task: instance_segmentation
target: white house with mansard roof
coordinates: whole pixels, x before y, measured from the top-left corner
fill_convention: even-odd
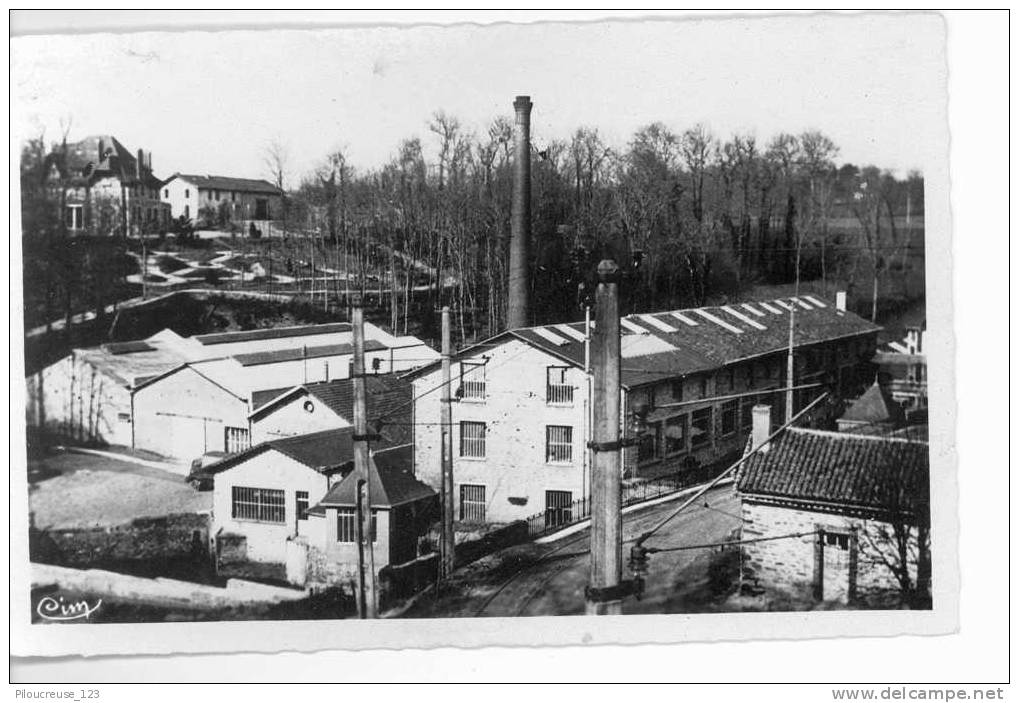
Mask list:
[[[766,301],[626,316],[621,320],[622,388],[628,425],[642,415],[645,429],[638,445],[625,450],[622,470],[627,477],[654,477],[674,474],[739,454],[751,429],[751,407],[764,399],[780,408],[775,419],[782,417],[790,318],[794,313],[795,379],[797,408],[827,388],[852,398],[874,378],[869,366],[879,328],[830,301],[812,295]],[[583,321],[510,330],[459,352],[453,360],[453,434],[456,517],[464,522],[508,522],[545,512],[547,522],[569,521],[570,505],[589,494],[587,443],[591,403],[587,369],[588,339]],[[440,487],[440,364],[434,363],[413,372],[415,472],[431,486]]]

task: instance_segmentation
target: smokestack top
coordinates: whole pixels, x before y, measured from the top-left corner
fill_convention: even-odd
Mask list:
[[[529,111],[532,106],[532,103],[529,96],[525,95],[518,95],[515,99],[513,104],[518,111],[523,110],[527,110]]]
[[[605,259],[600,262],[597,267],[597,274],[600,281],[605,282],[617,282],[620,270],[619,267],[615,261],[610,259]]]

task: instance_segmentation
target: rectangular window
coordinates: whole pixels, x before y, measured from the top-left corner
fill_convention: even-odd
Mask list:
[[[546,502],[545,515],[545,527],[556,527],[568,524],[572,522],[572,496],[571,492],[565,491],[545,491]]]
[[[118,420],[123,423],[130,424],[131,422],[131,413],[118,413]]]
[[[218,189],[213,191],[213,195],[215,200],[218,201],[220,200],[220,193]]]
[[[659,456],[661,439],[662,426],[660,422],[648,424],[646,430],[640,437],[638,444],[638,462],[651,461]]]
[[[67,205],[65,209],[65,223],[68,229],[75,230],[83,229],[83,209],[82,205]]]
[[[691,419],[691,448],[695,449],[703,447],[710,443],[711,433],[712,407],[699,409],[693,413]]]
[[[225,451],[229,453],[233,453],[245,450],[250,447],[249,429],[245,428],[231,427],[224,427],[224,443]]]
[[[337,512],[337,542],[357,544],[357,510],[354,508],[339,508]],[[373,509],[371,512],[371,521],[372,543],[377,542],[377,510]]]
[[[190,193],[189,189],[185,189],[184,194],[186,199],[190,197]]]
[[[309,493],[306,491],[296,491],[296,514],[298,520],[307,520],[308,518],[307,512],[309,508]]]
[[[675,380],[671,382],[671,394],[674,402],[682,402],[684,395],[684,382],[681,380]]]
[[[460,457],[485,457],[486,445],[486,424],[482,422],[462,421],[460,424]]]
[[[460,484],[460,491],[459,516],[460,521],[481,523],[485,522],[486,509],[485,490],[485,485]]]
[[[284,490],[232,486],[232,515],[233,519],[280,524],[285,523],[286,512],[285,507]]]
[[[826,531],[824,535],[825,539],[825,546],[835,548],[841,550],[848,551],[850,547],[850,535],[846,533],[835,533]]]
[[[565,426],[550,425],[546,427],[546,463],[568,463],[572,462],[572,427]]]
[[[169,198],[169,191],[168,189],[164,189],[164,197]]]
[[[688,417],[684,414],[667,419],[665,422],[665,430],[664,434],[665,450],[665,455],[671,455],[686,452],[687,429]]]
[[[231,202],[235,202],[236,200],[236,192],[231,190],[230,197]]]
[[[553,404],[572,405],[573,402],[574,390],[573,386],[567,383],[567,372],[569,367],[555,366],[547,367],[547,377],[546,398],[548,403]]]
[[[708,380],[706,376],[699,379],[699,398],[706,398],[708,395]]]
[[[734,399],[722,402],[720,419],[721,427],[721,435],[726,436],[735,433],[737,428],[738,408],[738,401]]]
[[[464,400],[484,400],[486,393],[485,370],[485,364],[476,362],[461,362],[460,371],[460,393],[459,397]]]

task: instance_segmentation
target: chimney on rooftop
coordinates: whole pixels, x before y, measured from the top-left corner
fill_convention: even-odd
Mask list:
[[[752,413],[752,445],[751,449],[754,450],[766,444],[767,439],[771,433],[771,408],[769,405],[760,404],[753,406]],[[767,451],[767,445],[761,451]]]
[[[528,326],[530,320],[529,309],[530,282],[529,277],[529,256],[531,223],[530,115],[532,104],[528,96],[517,96],[514,102],[515,114],[514,141],[513,188],[512,195],[510,251],[509,255],[507,327],[511,329]]]
[[[98,153],[97,164],[103,161],[104,157],[104,141],[101,137],[98,141]]]
[[[141,179],[142,175],[142,169],[144,161],[144,152],[142,149],[138,149],[137,153],[136,164],[136,178]]]
[[[839,311],[846,311],[846,291],[836,291],[836,309]]]

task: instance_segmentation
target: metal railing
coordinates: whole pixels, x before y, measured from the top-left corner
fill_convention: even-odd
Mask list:
[[[621,487],[622,506],[624,507],[649,501],[704,483],[715,477],[722,469],[713,463],[685,469],[678,473],[658,478],[625,483]],[[527,518],[528,533],[531,538],[542,536],[587,519],[591,514],[591,501],[589,497],[583,497],[567,505],[551,506]]]
[[[548,384],[546,396],[547,403],[561,405],[572,405],[574,400],[574,388],[572,385],[558,384]]]

